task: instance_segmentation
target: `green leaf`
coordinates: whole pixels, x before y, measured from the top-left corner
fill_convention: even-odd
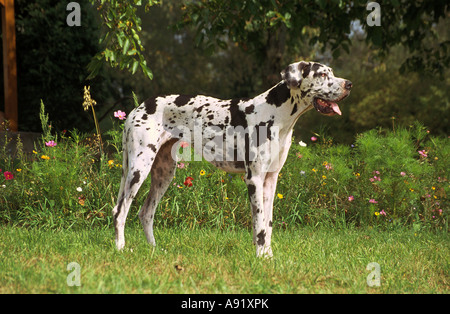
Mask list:
[[[139,61],[135,60],[133,63],[131,71],[132,74],[136,74],[135,73],[139,65]]]
[[[123,44],[123,49],[122,54],[125,55],[126,55],[127,52],[130,45],[130,40],[127,38],[125,41],[124,46]]]

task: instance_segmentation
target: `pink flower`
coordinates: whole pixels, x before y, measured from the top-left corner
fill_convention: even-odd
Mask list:
[[[371,199],[370,198],[369,203],[375,204],[379,203],[374,199]]]
[[[348,201],[352,202],[354,200],[354,196],[352,195],[351,194],[348,198]]]
[[[177,167],[180,169],[181,169],[185,168],[185,164],[181,162],[178,164],[177,163]]]
[[[317,137],[313,136],[311,137],[311,141],[315,142],[316,140],[317,142]]]
[[[418,152],[421,156],[422,157],[426,158],[427,156],[427,152],[424,150],[420,150],[422,151],[418,151]]]
[[[401,173],[400,171],[400,174],[402,177],[406,176],[406,173],[402,171]]]
[[[380,213],[380,215],[386,216],[386,212],[383,210],[382,210],[378,213]]]
[[[12,173],[8,171],[5,171],[4,174],[5,180],[12,180],[14,177]]]
[[[58,144],[52,140],[47,142],[44,144],[48,147],[54,147]]]
[[[119,111],[114,112],[114,117],[115,117],[121,120],[125,120],[126,118],[126,113],[121,111],[122,110],[117,110]]]

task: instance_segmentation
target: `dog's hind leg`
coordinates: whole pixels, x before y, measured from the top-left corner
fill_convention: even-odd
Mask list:
[[[172,158],[171,153],[172,147],[177,140],[173,139],[162,145],[157,154],[151,169],[151,187],[148,196],[139,213],[139,217],[143,227],[147,240],[151,245],[155,246],[156,244],[153,232],[153,224],[155,212],[158,204],[172,181],[176,168],[176,161]]]
[[[116,237],[116,247],[120,250],[125,246],[124,229],[127,215],[132,202],[139,189],[149,173],[156,156],[156,149],[154,146],[140,145],[131,145],[127,146],[124,140],[124,157],[122,179],[120,188],[117,200],[117,204],[112,211],[114,221]]]

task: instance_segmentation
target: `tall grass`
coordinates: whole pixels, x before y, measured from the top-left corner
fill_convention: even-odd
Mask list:
[[[369,226],[385,229],[407,226],[416,230],[427,229],[448,231],[449,158],[450,154],[449,138],[432,137],[419,122],[407,128],[397,127],[393,130],[375,129],[357,136],[354,144],[350,146],[334,144],[331,138],[318,135],[305,145],[293,142],[287,161],[279,176],[274,206],[274,227],[289,228],[300,225],[329,225],[334,227],[359,226]],[[111,210],[115,204],[122,170],[121,141],[122,121],[115,119],[113,128],[104,135],[103,145],[97,136],[82,134],[75,130],[58,134],[52,131],[42,104],[41,117],[44,132],[41,141],[36,146],[31,156],[26,156],[19,145],[17,154],[13,157],[6,149],[6,144],[0,148],[0,222],[9,224],[25,226],[36,226],[53,229],[111,225]],[[180,162],[173,181],[157,210],[155,225],[168,227],[175,226],[190,229],[209,227],[224,229],[249,226],[251,220],[246,187],[241,175],[226,173],[205,162]],[[137,213],[149,189],[150,180],[146,181],[135,199],[129,217],[130,222],[136,221]],[[189,176],[192,186],[185,184]]]

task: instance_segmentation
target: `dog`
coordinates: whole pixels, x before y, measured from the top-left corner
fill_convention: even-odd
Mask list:
[[[152,246],[156,245],[153,233],[153,224],[156,207],[169,186],[174,175],[177,163],[176,152],[181,139],[194,145],[194,151],[202,153],[205,159],[226,172],[245,173],[244,177],[251,205],[253,237],[257,257],[272,257],[271,240],[272,230],[273,202],[279,173],[286,160],[292,139],[293,127],[300,116],[313,108],[322,114],[330,116],[342,114],[337,103],[348,96],[353,85],[349,80],[335,77],[331,68],[319,63],[300,61],[290,65],[281,72],[281,81],[269,90],[253,98],[222,100],[206,96],[170,95],[147,99],[129,114],[124,126],[123,137],[123,158],[122,177],[116,205],[112,211],[115,227],[116,247],[120,250],[125,246],[124,230],[126,218],[131,204],[142,183],[151,174],[151,188],[139,214],[147,240]],[[221,142],[225,136],[229,144],[225,150]],[[267,152],[268,145],[275,145],[275,149]],[[233,143],[236,137],[239,143]]]

